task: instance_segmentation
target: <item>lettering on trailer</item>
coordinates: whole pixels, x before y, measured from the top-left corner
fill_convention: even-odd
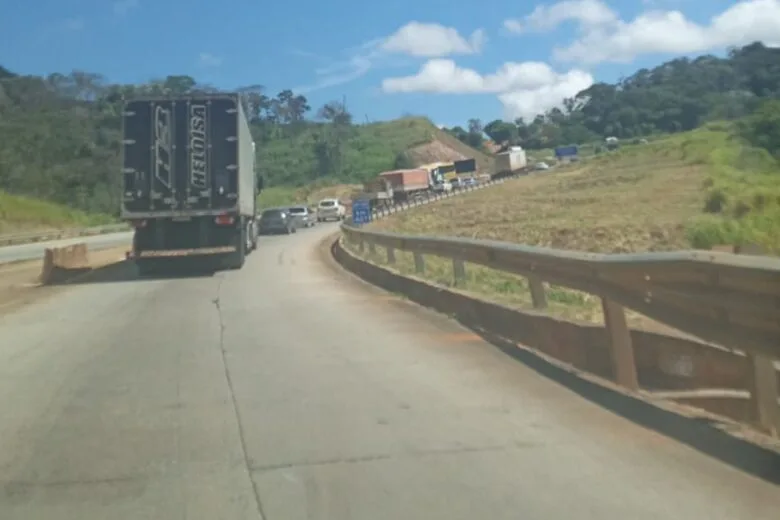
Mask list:
[[[190,182],[192,185],[202,190],[207,189],[208,185],[206,132],[207,130],[207,110],[205,105],[190,105],[189,130]]]
[[[171,111],[158,106],[155,109],[154,125],[155,137],[154,153],[155,157],[154,172],[155,178],[167,188],[171,190],[172,182],[172,140]]]

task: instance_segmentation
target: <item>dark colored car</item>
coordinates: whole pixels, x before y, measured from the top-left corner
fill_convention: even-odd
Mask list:
[[[288,212],[295,218],[299,221],[299,227],[303,227],[307,228],[315,225],[317,221],[316,215],[305,205],[299,206],[292,206],[288,208]]]
[[[264,210],[259,220],[258,229],[258,234],[288,234],[295,233],[299,226],[298,219],[292,216],[286,208],[273,208]]]

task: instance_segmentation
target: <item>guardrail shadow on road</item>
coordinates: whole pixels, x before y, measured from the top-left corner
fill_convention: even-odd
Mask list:
[[[580,396],[636,424],[687,445],[705,454],[740,470],[772,483],[780,485],[780,454],[774,451],[734,436],[720,429],[721,421],[699,417],[687,417],[659,407],[629,394],[625,394],[587,379],[552,362],[529,350],[523,349],[511,342],[482,329],[468,320],[457,317],[460,323],[508,356],[530,368],[539,374],[561,385]]]
[[[667,437],[674,439],[727,464],[775,484],[780,484],[780,454],[770,449],[737,437],[719,428],[727,422],[685,416],[644,400],[638,395],[630,394],[588,378],[538,354],[520,347],[514,342],[485,329],[485,316],[493,316],[492,322],[498,323],[496,315],[488,310],[493,304],[471,301],[459,295],[389,271],[358,258],[343,249],[336,239],[331,246],[331,254],[342,267],[370,283],[391,292],[400,293],[417,304],[443,312],[503,352],[545,377],[564,386],[582,397],[624,418]]]

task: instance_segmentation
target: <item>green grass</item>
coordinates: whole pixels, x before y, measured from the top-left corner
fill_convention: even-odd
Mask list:
[[[688,227],[688,237],[693,247],[706,248],[721,244],[738,245],[750,243],[758,245],[770,252],[780,253],[780,164],[766,150],[745,146],[727,132],[716,128],[692,134],[682,142],[685,158],[688,162],[703,164],[708,168],[709,174],[705,187],[707,193],[704,210],[705,214],[695,219]]]
[[[653,160],[676,161],[706,172],[701,187],[704,198],[700,211],[685,223],[687,246],[700,249],[709,249],[717,245],[740,245],[750,243],[760,246],[771,253],[780,253],[780,163],[766,150],[746,145],[735,133],[732,124],[716,122],[694,131],[668,136],[645,145],[628,146],[603,158],[605,162],[618,163],[630,160],[639,161]]]
[[[0,191],[0,234],[8,234],[58,229],[89,227],[114,223],[117,221],[109,215],[91,214],[62,205],[54,203],[21,196],[13,195]]]

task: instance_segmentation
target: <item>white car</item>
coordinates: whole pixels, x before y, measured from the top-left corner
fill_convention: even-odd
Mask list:
[[[317,206],[317,221],[320,222],[326,221],[332,219],[337,221],[344,220],[346,213],[346,208],[340,203],[338,199],[328,198],[330,199],[324,199],[319,202]]]

